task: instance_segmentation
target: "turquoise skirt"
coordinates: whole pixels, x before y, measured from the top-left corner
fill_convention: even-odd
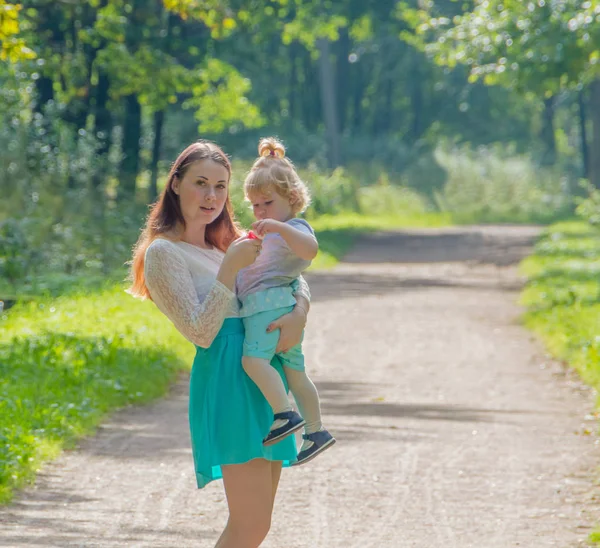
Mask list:
[[[222,477],[221,466],[244,463],[257,458],[283,462],[283,466],[288,466],[296,460],[297,454],[294,436],[289,436],[275,445],[264,447],[261,440],[267,435],[273,420],[273,413],[267,401],[252,380],[244,372],[241,361],[244,336],[243,324],[241,318],[228,318],[210,347],[206,349],[198,347],[193,365],[190,382],[189,416],[194,463],[198,488],[202,488],[211,481]],[[281,362],[276,356],[271,362],[286,383]]]

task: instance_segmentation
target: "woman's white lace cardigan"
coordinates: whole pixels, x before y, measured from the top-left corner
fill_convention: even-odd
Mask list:
[[[160,238],[150,244],[145,255],[145,275],[146,285],[155,304],[173,323],[178,330],[190,341],[196,345],[205,348],[209,347],[219,331],[226,317],[239,317],[239,305],[235,294],[216,279],[224,254],[216,249],[206,250],[185,242],[175,242]],[[297,294],[309,299],[310,295],[307,284],[301,276]]]

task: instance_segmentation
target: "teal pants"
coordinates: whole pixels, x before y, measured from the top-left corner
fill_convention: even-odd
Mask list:
[[[245,330],[245,338],[243,346],[243,356],[254,357],[271,361],[276,354],[276,347],[278,343],[280,333],[278,329],[267,334],[266,330],[271,322],[292,311],[294,307],[290,306],[256,313],[250,316],[242,318]],[[299,343],[286,352],[277,354],[286,367],[300,371],[305,371],[304,358],[301,343]]]

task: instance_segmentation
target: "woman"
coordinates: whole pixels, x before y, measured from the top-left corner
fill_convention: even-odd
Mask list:
[[[272,410],[256,386],[246,375],[241,364],[244,334],[234,290],[236,276],[239,270],[253,263],[261,249],[261,240],[244,238],[234,220],[228,192],[232,168],[225,153],[213,143],[201,141],[189,146],[181,153],[171,168],[165,189],[152,209],[134,252],[131,271],[133,296],[151,299],[197,349],[191,376],[189,413],[193,452],[198,488],[222,476],[229,509],[229,519],[216,548],[257,548],[267,535],[282,467],[296,460],[295,440],[291,437],[267,448],[261,443],[272,422]],[[299,342],[306,320],[309,293],[305,282],[300,278],[295,309],[269,326],[269,330],[281,329],[278,351],[286,351]],[[273,365],[282,373],[281,363],[274,361]]]

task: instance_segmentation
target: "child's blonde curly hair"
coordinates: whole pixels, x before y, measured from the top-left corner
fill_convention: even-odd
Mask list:
[[[297,173],[293,164],[285,155],[285,148],[281,142],[275,138],[269,137],[260,140],[258,147],[259,158],[254,163],[244,182],[244,191],[247,199],[252,195],[260,194],[264,195],[273,189],[281,196],[292,201],[291,205],[294,215],[303,212],[310,203],[310,195],[308,189]]]

